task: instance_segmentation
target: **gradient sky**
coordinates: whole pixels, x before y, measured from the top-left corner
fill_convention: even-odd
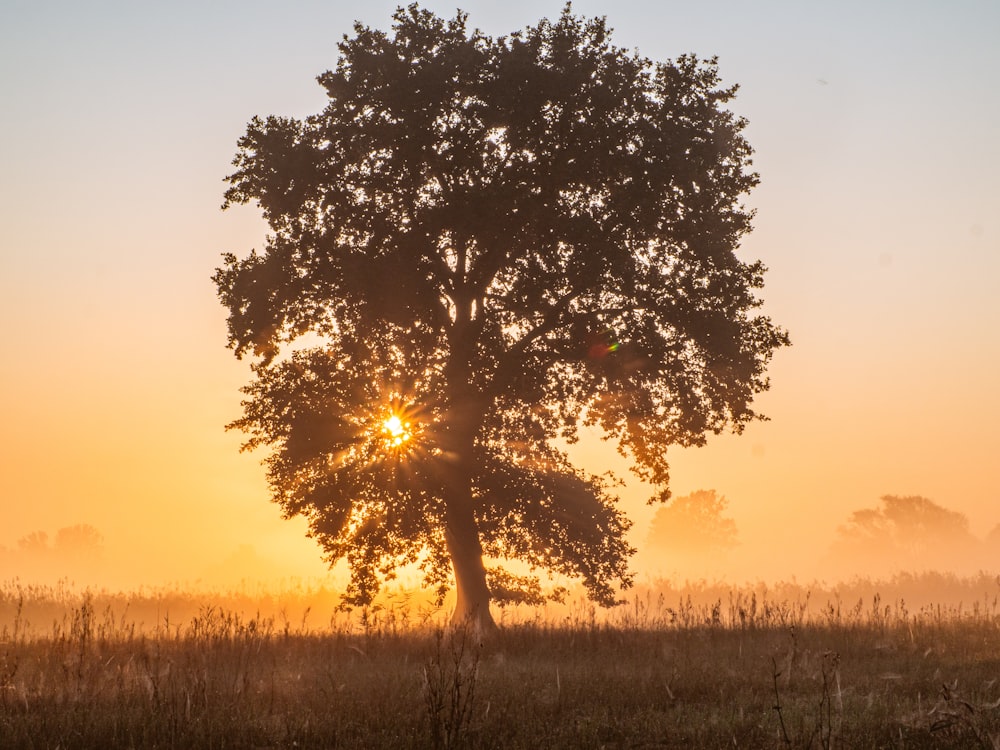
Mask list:
[[[264,227],[253,208],[218,210],[237,140],[254,114],[306,116],[325,104],[314,76],[336,65],[336,43],[354,20],[387,29],[394,2],[142,2],[0,2],[0,450],[0,545],[10,548],[28,532],[88,523],[104,534],[114,586],[205,579],[248,544],[281,575],[317,576],[324,569],[302,523],[283,521],[268,498],[259,456],[238,453],[240,436],[222,430],[240,411],[238,390],[250,373],[226,348],[225,315],[209,278],[225,250],[243,255],[262,241]],[[741,256],[767,263],[766,311],[790,331],[794,346],[778,353],[772,367],[772,389],[758,404],[771,420],[698,449],[672,452],[674,494],[710,487],[727,497],[742,540],[739,578],[836,576],[816,561],[852,510],[874,506],[882,494],[918,494],[966,514],[980,537],[1000,521],[999,442],[1000,304],[1000,4],[994,0],[941,2],[580,2],[572,6],[579,15],[607,15],[617,44],[658,60],[688,52],[719,57],[722,80],[742,86],[731,108],[747,118],[762,183],[748,201],[759,213]],[[498,35],[559,14],[562,2],[465,2],[472,25]],[[623,495],[641,542],[653,512],[634,484]],[[611,447],[589,439],[577,452],[591,467],[616,464]],[[423,5],[450,17],[456,3],[434,1]],[[2,580],[26,572],[0,569]]]

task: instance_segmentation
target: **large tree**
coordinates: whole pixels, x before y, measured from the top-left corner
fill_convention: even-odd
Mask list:
[[[346,558],[353,574],[346,600],[368,603],[384,577],[403,564],[420,562],[428,582],[445,591],[454,573],[458,617],[490,627],[490,599],[538,594],[538,579],[486,566],[508,560],[582,580],[594,600],[609,605],[629,582],[628,520],[617,507],[613,480],[574,469],[557,440],[574,440],[581,424],[602,428],[662,499],[668,497],[667,445],[700,445],[709,433],[740,429],[756,417],[751,399],[766,388],[765,366],[787,335],[758,312],[764,267],[734,254],[752,219],[743,197],[757,183],[742,120],[725,108],[736,88],[720,86],[716,63],[687,56],[659,64],[611,45],[605,20],[574,17],[568,5],[560,17],[498,39],[467,29],[465,13],[447,21],[415,5],[396,11],[391,35],[359,24],[340,42],[337,68],[318,77],[330,100],[322,112],[302,120],[275,116],[251,121],[239,145],[225,205],[256,202],[271,228],[264,249],[241,259],[229,253],[213,278],[229,315],[229,343],[238,356],[253,354],[255,379],[245,388],[244,416],[232,424],[248,433],[247,448],[271,447],[266,466],[273,496],[287,516],[303,515],[331,562]]]

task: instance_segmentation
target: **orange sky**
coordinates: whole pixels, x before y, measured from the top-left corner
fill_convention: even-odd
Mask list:
[[[239,414],[239,392],[249,370],[225,349],[225,318],[209,278],[224,250],[244,254],[261,243],[264,228],[252,209],[218,210],[236,140],[253,114],[306,115],[324,104],[313,77],[336,63],[335,42],[355,17],[385,28],[395,3],[287,3],[277,7],[181,3],[151,9],[111,2],[96,13],[72,2],[10,3],[0,9],[0,85],[5,100],[0,132],[0,401],[0,545],[10,549],[29,532],[91,523],[106,539],[103,579],[112,586],[240,578],[234,559],[255,577],[254,557],[268,561],[275,576],[315,576],[325,570],[301,523],[283,521],[268,500],[258,456],[238,454],[239,436],[221,428]],[[766,309],[790,331],[794,346],[778,353],[771,369],[773,388],[759,403],[772,421],[751,426],[743,436],[713,439],[705,449],[673,452],[673,492],[711,488],[726,496],[742,540],[734,577],[836,577],[821,555],[853,509],[876,506],[880,494],[919,494],[967,515],[979,537],[1000,522],[995,430],[1000,421],[1000,296],[1000,143],[994,134],[1000,118],[1000,7],[993,2],[832,4],[807,10],[801,3],[719,3],[700,9],[620,2],[576,2],[576,13],[608,15],[617,43],[661,60],[688,51],[719,56],[723,79],[742,84],[733,109],[747,117],[763,185],[748,199],[759,215],[742,253],[767,262]],[[559,12],[563,2],[486,4],[466,3],[473,25],[501,34]],[[639,487],[630,487],[624,498],[642,541],[652,514]],[[616,461],[611,448],[595,439],[578,448],[589,468]],[[9,562],[0,579],[31,573]],[[453,4],[432,2],[426,6],[449,15]]]

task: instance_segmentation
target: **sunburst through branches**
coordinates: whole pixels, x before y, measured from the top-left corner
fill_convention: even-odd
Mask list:
[[[387,417],[382,421],[382,432],[387,448],[394,451],[400,451],[408,449],[413,437],[413,431],[411,423],[401,411],[393,409]]]

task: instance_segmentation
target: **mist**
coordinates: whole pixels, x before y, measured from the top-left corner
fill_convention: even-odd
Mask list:
[[[770,528],[743,533],[732,516],[728,499],[713,490],[701,490],[672,499],[657,509],[639,546],[635,565],[651,581],[661,577],[677,581],[723,581],[738,585],[756,580],[773,583],[796,581],[846,582],[853,579],[886,580],[902,574],[938,573],[966,577],[996,570],[1000,552],[1000,522],[983,535],[975,534],[966,515],[921,496],[884,495],[858,507],[833,528],[809,528],[810,552],[800,551],[804,531],[776,518]]]
[[[974,532],[966,515],[921,496],[885,495],[860,504],[834,527],[810,530],[812,554],[801,552],[801,531],[777,522],[765,532],[741,529],[729,498],[710,488],[672,497],[667,503],[655,506],[649,522],[637,521],[630,536],[637,551],[632,560],[638,586],[726,585],[730,586],[806,584],[833,586],[863,580],[873,584],[910,576],[911,582],[926,574],[966,578],[995,573],[1000,555],[1000,522],[980,535]],[[262,548],[248,541],[206,550],[189,549],[185,552],[149,560],[138,559],[128,548],[89,523],[71,523],[51,529],[37,529],[0,548],[0,582],[126,592],[154,588],[197,591],[293,590],[304,586],[345,587],[347,571],[339,566],[330,571],[315,544],[304,538],[295,555]],[[419,575],[401,571],[393,587],[413,590],[419,586]]]

